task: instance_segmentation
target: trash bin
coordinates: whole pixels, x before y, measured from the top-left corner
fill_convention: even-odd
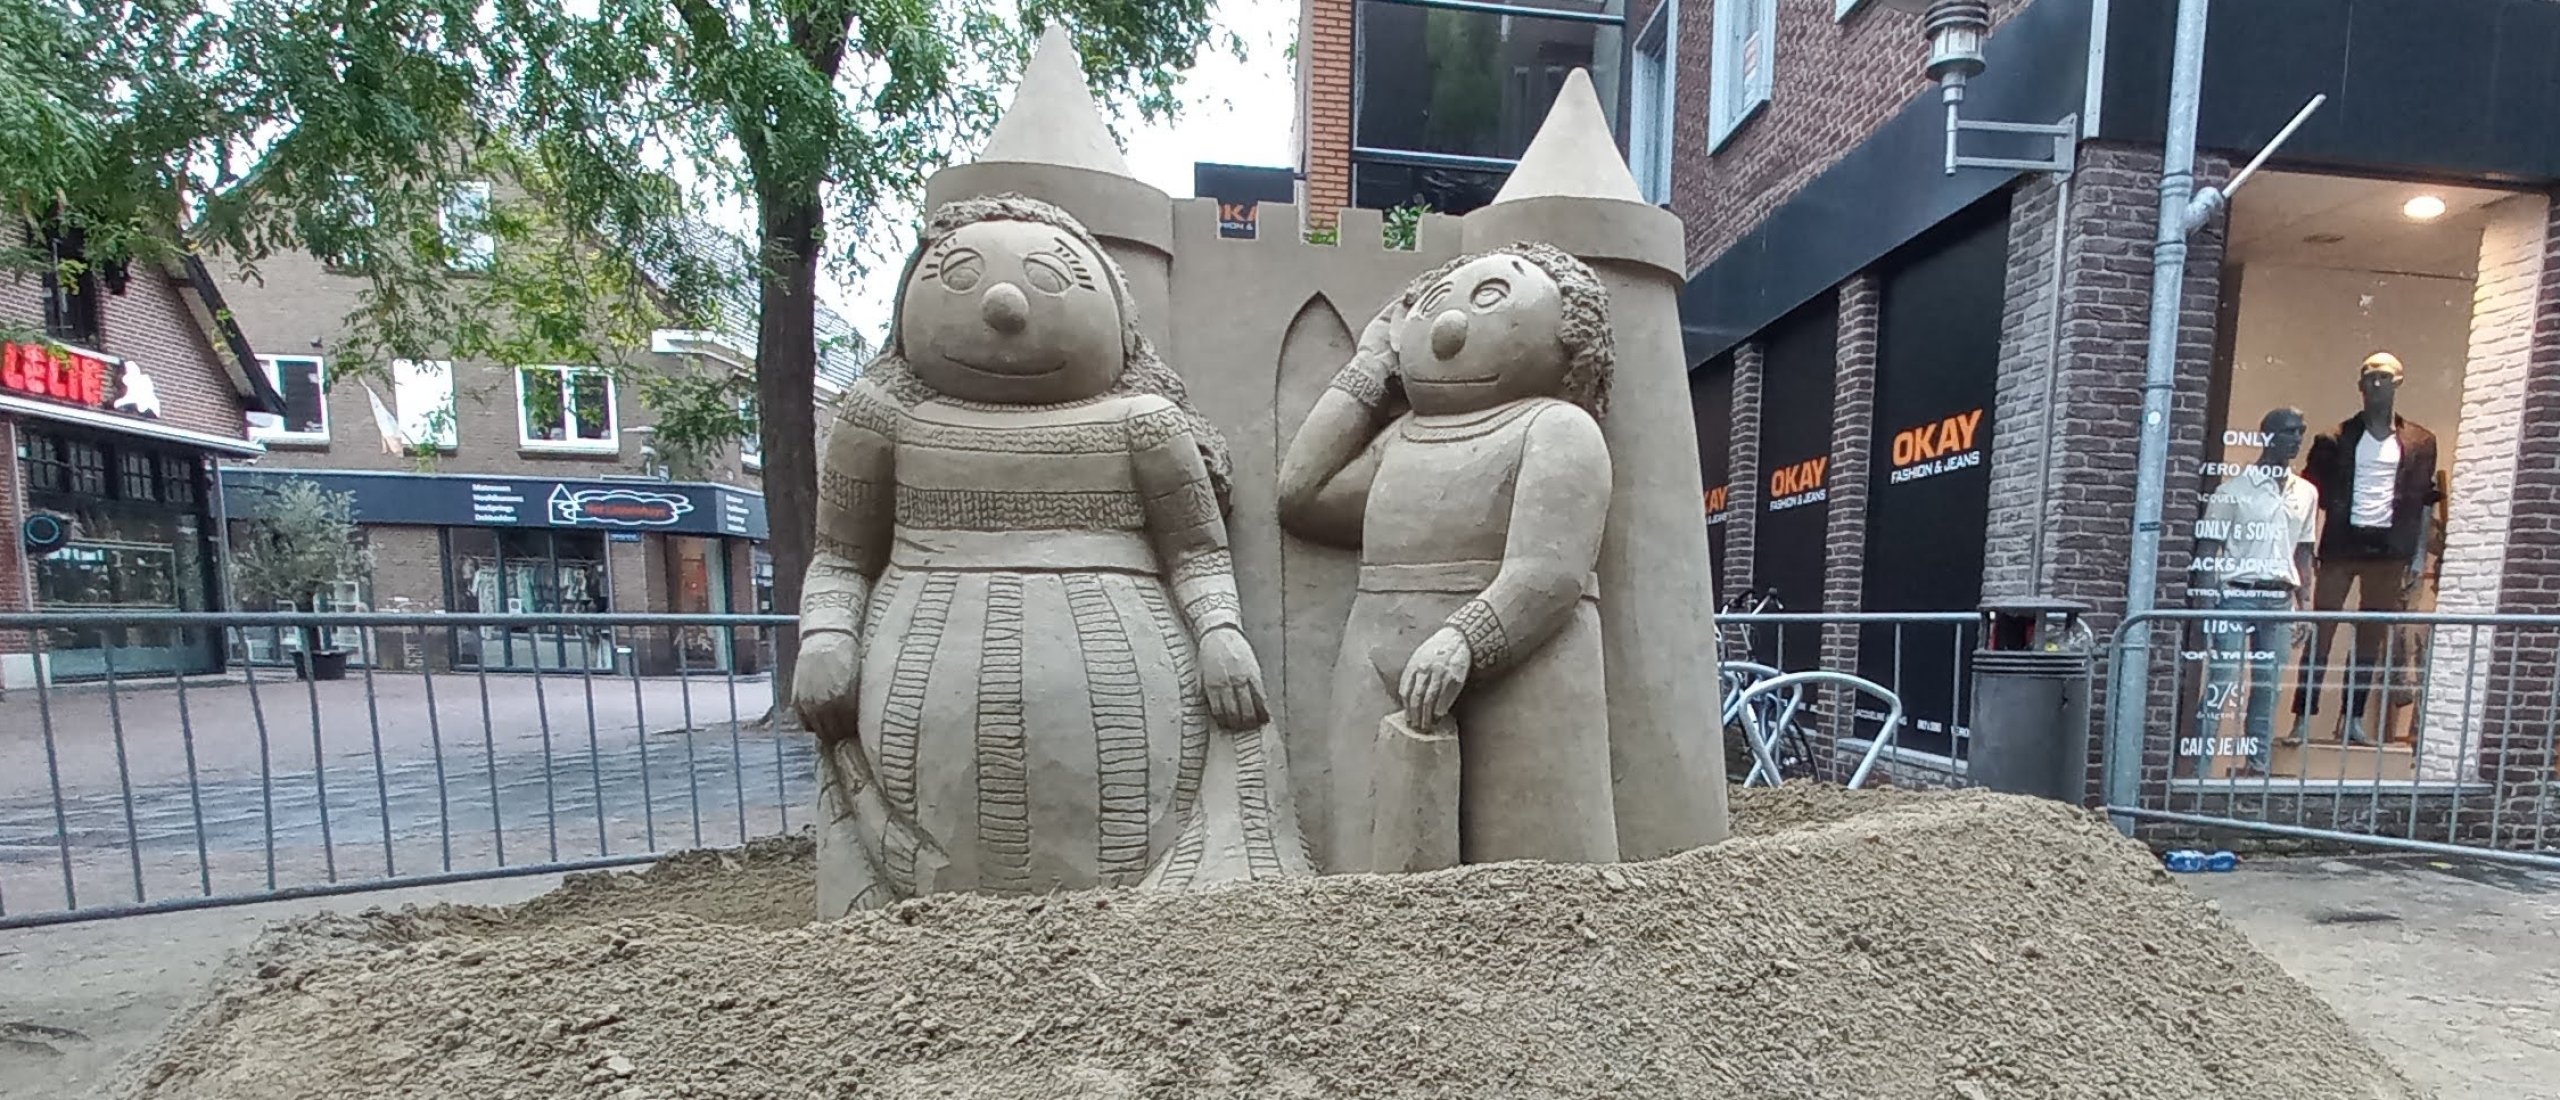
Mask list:
[[[2082,620],[2091,608],[2064,600],[1998,602],[1981,607],[1981,645],[1973,653],[1968,778],[1974,786],[2080,804],[2085,798],[2090,754],[2090,695],[2095,654],[2092,635]]]

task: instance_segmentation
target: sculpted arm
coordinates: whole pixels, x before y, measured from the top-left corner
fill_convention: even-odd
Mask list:
[[[1279,519],[1286,530],[1310,541],[1347,548],[1358,548],[1368,494],[1376,472],[1381,428],[1392,420],[1395,412],[1387,389],[1395,358],[1389,343],[1390,324],[1402,303],[1393,302],[1368,326],[1352,359],[1340,370],[1290,442],[1278,472]]]
[[[874,581],[885,567],[894,527],[894,405],[867,384],[847,390],[825,443],[820,466],[815,551],[804,581],[800,610],[801,655],[794,683],[794,702],[804,721],[824,739],[849,735],[853,701],[859,632]]]
[[[1199,447],[1170,403],[1135,415],[1130,422],[1130,436],[1136,480],[1143,498],[1149,535],[1173,599],[1192,630],[1200,654],[1203,688],[1212,713],[1226,729],[1250,729],[1269,719],[1258,664],[1242,632],[1240,607],[1228,537],[1213,483]]]

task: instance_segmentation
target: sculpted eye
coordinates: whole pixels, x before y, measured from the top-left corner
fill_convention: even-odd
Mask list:
[[[1044,255],[1033,255],[1025,258],[1025,280],[1034,288],[1048,294],[1061,294],[1076,281],[1058,262]]]
[[[968,249],[954,249],[943,258],[938,269],[938,280],[950,290],[957,292],[965,292],[975,287],[981,279],[984,266],[983,260],[979,253]]]
[[[1415,312],[1427,314],[1437,311],[1447,300],[1454,291],[1453,286],[1445,281],[1434,286],[1424,294],[1415,307]]]
[[[1507,282],[1497,278],[1486,280],[1479,284],[1472,293],[1471,300],[1474,306],[1480,309],[1489,308],[1507,299],[1510,289]]]

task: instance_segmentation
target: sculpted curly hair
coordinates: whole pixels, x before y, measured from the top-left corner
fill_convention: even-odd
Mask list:
[[[1016,193],[952,201],[933,210],[902,270],[888,339],[880,355],[867,366],[864,375],[902,406],[912,406],[940,395],[910,369],[904,352],[902,321],[905,289],[917,265],[934,244],[964,226],[987,221],[1017,221],[1048,226],[1070,234],[1102,261],[1123,318],[1123,368],[1109,395],[1155,394],[1171,400],[1201,453],[1222,512],[1231,510],[1232,462],[1224,435],[1189,402],[1185,385],[1138,328],[1137,315],[1124,272],[1083,225],[1060,208]]]
[[[1614,335],[1609,323],[1607,291],[1587,264],[1550,245],[1528,240],[1453,259],[1417,278],[1406,287],[1399,300],[1402,308],[1409,311],[1431,287],[1464,264],[1492,255],[1515,255],[1546,273],[1560,287],[1563,309],[1558,338],[1569,360],[1557,397],[1580,407],[1604,423],[1614,374]]]

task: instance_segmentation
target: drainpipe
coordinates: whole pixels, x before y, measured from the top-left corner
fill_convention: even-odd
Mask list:
[[[2160,561],[2171,413],[2189,227],[2201,78],[2207,23],[2208,0],[2179,0],[2159,201],[2134,511],[2133,537],[2125,607],[2127,618],[2154,609]],[[2151,630],[2138,626],[2131,635],[2119,635],[2120,658],[2111,692],[2105,796],[2109,806],[2134,805],[2140,790],[2150,667]],[[2114,823],[2129,836],[2132,819],[2119,816]]]

